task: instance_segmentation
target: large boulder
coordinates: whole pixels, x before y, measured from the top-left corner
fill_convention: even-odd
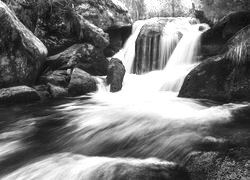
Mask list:
[[[103,76],[107,74],[108,61],[105,57],[103,53],[102,49],[95,48],[94,46],[90,44],[85,43],[83,44],[76,44],[70,47],[64,51],[60,53],[50,57],[47,59],[46,64],[49,68],[53,70],[57,70],[72,69],[76,67],[81,69],[91,74],[92,75],[98,75]]]
[[[26,84],[29,85],[33,84],[35,82],[38,75],[44,62],[47,51],[46,47],[43,44],[35,35],[22,24],[11,10],[7,6],[7,5],[0,1],[0,61],[0,88]]]
[[[81,69],[75,68],[72,73],[71,78],[69,85],[69,95],[74,96],[84,95],[85,94],[96,91],[97,89],[97,85],[96,80],[87,73]]]
[[[36,36],[42,40],[49,50],[49,54],[55,54],[76,43],[88,42],[100,48],[104,48],[108,46],[109,42],[108,34],[104,32],[109,29],[114,29],[129,26],[131,26],[131,20],[126,9],[116,0],[68,0],[70,1],[58,0],[53,1],[47,0],[41,1],[25,0],[21,1],[17,0],[13,0],[10,5],[15,11],[17,15],[21,20],[28,27],[34,32]]]
[[[126,71],[124,66],[120,60],[114,58],[110,60],[108,68],[107,83],[109,86],[110,84],[110,91],[113,92],[117,92],[121,90],[122,88],[123,79]]]
[[[242,11],[244,12],[238,12],[232,13],[226,16],[215,24],[213,27],[204,33],[203,34],[201,39],[202,53],[203,56],[206,57],[217,55],[217,54],[222,52],[224,47],[225,43],[231,38],[240,30],[246,26],[250,24],[250,12],[246,11]]]
[[[25,86],[15,86],[17,87],[4,88],[0,89],[0,104],[5,103],[28,103],[41,100],[39,95],[36,91],[35,89]]]
[[[180,97],[198,98],[202,98],[223,101],[241,101],[250,100],[250,64],[249,60],[250,56],[250,26],[247,26],[240,31],[232,38],[228,42],[225,48],[225,53],[208,59],[203,62],[191,71],[186,78],[182,87],[179,94]]]
[[[43,84],[48,84],[48,83],[52,84],[56,86],[67,87],[69,83],[70,79],[71,72],[69,72],[66,70],[56,70],[54,71],[50,71],[44,74],[40,77],[40,83]]]

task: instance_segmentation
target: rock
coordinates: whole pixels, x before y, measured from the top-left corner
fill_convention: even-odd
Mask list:
[[[49,83],[57,86],[66,87],[68,86],[70,79],[70,74],[66,71],[68,70],[57,70],[53,71],[49,71],[49,72],[45,74],[40,77],[40,82],[41,84],[45,84]]]
[[[243,149],[245,148],[238,150],[237,155],[238,153],[239,157],[235,157],[235,152],[232,151],[234,150],[229,150],[228,155],[227,153],[211,152],[193,152],[186,166],[191,175],[191,179],[194,180],[209,180],[213,179],[226,180],[246,180],[250,178],[249,171],[250,166],[249,155],[250,149]],[[241,156],[243,158],[238,158]]]
[[[250,58],[250,25],[248,25],[237,33],[237,34],[228,41],[224,49],[225,53],[225,57],[229,59],[233,64],[238,65],[244,65],[244,64],[249,62]]]
[[[71,78],[69,85],[69,95],[73,96],[77,96],[86,94],[97,90],[97,85],[95,79],[89,75],[89,74],[78,68],[75,68],[72,73]]]
[[[46,63],[49,68],[53,70],[55,70],[72,69],[76,67],[81,69],[91,74],[92,75],[98,75],[103,76],[107,74],[108,60],[105,58],[102,50],[94,47],[94,46],[90,44],[85,43],[83,44],[76,44],[70,47],[64,51],[56,55],[49,57]]]
[[[48,85],[35,85],[37,86],[33,86],[33,87],[39,95],[41,100],[46,100],[50,98],[51,98],[51,96],[49,92],[49,88]]]
[[[212,56],[217,55],[222,51],[226,42],[231,38],[240,30],[246,26],[250,24],[250,12],[235,12],[237,13],[232,13],[222,19],[213,27],[209,30],[204,33],[203,34],[201,38],[202,53],[204,57],[208,57]]]
[[[122,88],[123,79],[126,71],[124,66],[120,60],[114,58],[110,60],[108,68],[107,83],[109,86],[110,84],[110,91],[113,92],[117,92],[121,90]]]
[[[35,34],[46,46],[49,50],[49,54],[53,55],[69,47],[74,44],[79,43],[88,42],[100,48],[104,48],[108,46],[109,42],[108,34],[104,32],[109,29],[113,29],[131,26],[132,22],[128,14],[127,10],[123,7],[115,0],[81,0],[77,1],[71,0],[67,1],[59,0],[52,1],[48,0],[41,1],[23,0],[21,1],[17,0],[13,0],[12,4],[14,4],[12,7],[15,11],[17,15]]]
[[[225,49],[226,52],[224,54],[216,56],[204,61],[188,74],[180,91],[179,96],[181,97],[198,98],[202,98],[214,100],[219,101],[245,101],[250,100],[250,64],[249,60],[250,46],[250,26],[247,26],[240,31],[231,39],[227,43]]]
[[[36,91],[36,90],[30,87],[24,86],[15,86],[17,87],[13,87],[0,89],[0,104],[7,103],[28,103],[41,100],[39,95]]]
[[[112,57],[121,49],[122,49],[127,39],[128,39],[132,32],[132,26],[128,27],[125,27],[117,29],[111,29],[106,32],[109,34],[110,40],[110,44],[104,51],[105,56],[108,57]]]
[[[56,86],[52,84],[48,83],[48,87],[49,87],[48,91],[49,91],[52,97],[52,98],[56,98],[65,97],[68,95],[68,90],[62,87]]]
[[[145,23],[141,29],[140,33],[136,41],[135,54],[135,58],[132,72],[138,74],[146,73],[154,70],[158,70],[162,69],[166,65],[162,65],[162,64],[160,60],[160,54],[161,48],[160,44],[163,33],[164,28],[168,22],[177,21],[178,21],[178,18],[152,18]],[[182,35],[180,32],[176,32],[177,36],[181,39]]]
[[[26,84],[30,85],[34,84],[44,62],[45,57],[47,54],[47,49],[39,39],[19,21],[15,15],[7,6],[7,5],[0,1],[0,56],[0,88]]]

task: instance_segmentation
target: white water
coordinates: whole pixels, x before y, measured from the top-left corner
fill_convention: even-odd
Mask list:
[[[130,74],[133,67],[133,63],[135,56],[135,43],[138,36],[143,25],[150,21],[150,20],[136,22],[132,29],[134,29],[132,34],[121,51],[114,56],[121,59],[125,66],[127,74],[125,76],[123,91],[128,91],[133,92],[137,91],[142,93],[144,91],[170,91],[178,93],[183,83],[184,79],[189,72],[197,65],[197,56],[199,49],[200,43],[200,39],[201,35],[204,31],[209,29],[208,25],[204,24],[198,24],[189,18],[169,18],[167,23],[163,30],[160,41],[160,58],[159,56],[160,67],[164,70],[155,71],[142,75],[134,75]],[[181,34],[183,38],[179,39]]]
[[[118,53],[114,55],[114,58],[118,58],[118,59],[122,60],[123,63],[128,74],[132,72],[134,57],[135,57],[135,46],[136,40],[139,34],[141,29],[143,26],[147,21],[148,20],[139,20],[134,23],[132,31],[132,35],[129,37],[124,46]]]

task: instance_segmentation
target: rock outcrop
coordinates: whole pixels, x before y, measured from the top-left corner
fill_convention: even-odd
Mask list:
[[[113,58],[115,59],[111,59],[109,63],[108,70],[107,80],[107,84],[110,85],[110,91],[113,92],[117,92],[121,90],[122,88],[123,79],[126,71],[124,66],[120,60]]]
[[[71,78],[69,85],[69,95],[73,96],[77,96],[86,94],[97,90],[97,84],[95,79],[87,73],[82,70],[81,69],[75,68],[72,73]]]
[[[88,42],[100,48],[106,48],[109,44],[109,38],[107,33],[104,32],[110,29],[114,29],[131,26],[132,21],[128,15],[128,11],[116,0],[76,0],[78,1],[71,0],[67,1],[61,0],[51,1],[47,0],[41,1],[23,0],[25,1],[13,0],[12,3],[12,7],[21,21],[30,29],[34,32],[34,33],[47,47],[50,55],[56,54],[70,46],[77,43]]]
[[[81,69],[91,74],[92,75],[96,75],[103,76],[107,74],[108,61],[105,57],[102,49],[99,49],[90,44],[85,43],[83,44],[76,44],[70,47],[64,51],[56,55],[47,58],[46,64],[50,70],[63,70],[72,69],[76,67]]]
[[[28,103],[41,100],[39,95],[36,91],[36,90],[30,87],[24,86],[18,86],[16,87],[4,88],[0,89],[0,104],[5,103]]]
[[[235,101],[250,101],[250,64],[249,60],[250,56],[250,26],[247,26],[240,31],[232,38],[228,41],[224,49],[225,53],[208,59],[203,62],[194,69],[189,74],[186,78],[182,87],[179,94],[180,97],[201,98],[224,101],[228,102]]]
[[[34,84],[41,69],[47,54],[47,49],[39,39],[29,30],[21,23],[15,15],[7,6],[7,5],[0,1],[0,64],[0,88],[3,88],[18,85],[30,85]]]

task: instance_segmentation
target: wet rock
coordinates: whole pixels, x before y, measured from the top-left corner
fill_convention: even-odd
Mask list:
[[[95,79],[89,75],[89,74],[82,70],[78,68],[75,68],[72,73],[71,78],[69,85],[69,95],[74,96],[83,95],[97,90],[97,85]]]
[[[41,84],[45,84],[50,83],[57,86],[66,87],[68,86],[70,79],[70,75],[68,71],[66,70],[57,70],[53,71],[49,71],[49,72],[45,74],[40,77],[40,82]]]
[[[102,50],[94,47],[94,46],[90,44],[85,43],[83,44],[76,44],[70,47],[64,51],[56,55],[52,56],[47,59],[46,64],[49,68],[53,70],[57,70],[72,69],[76,67],[81,69],[91,74],[92,75],[98,75],[102,76],[107,74],[108,60],[105,58]]]
[[[37,101],[41,100],[39,95],[36,91],[36,90],[30,87],[26,86],[15,86],[17,87],[4,88],[0,89],[0,103],[27,103]]]
[[[122,88],[123,79],[126,71],[124,66],[120,60],[118,59],[112,58],[109,63],[108,69],[107,82],[109,86],[110,84],[110,91],[113,92],[117,92],[121,90]]]
[[[170,22],[177,20],[173,18],[152,18],[146,22],[141,29],[140,33],[136,41],[135,54],[135,58],[132,72],[138,74],[149,72],[153,70],[159,70],[163,68],[159,59],[160,59],[160,45],[161,35],[163,34],[163,30],[167,23]],[[179,39],[182,37],[182,33],[178,33]]]
[[[227,153],[213,152],[193,152],[186,166],[191,175],[191,179],[194,180],[209,180],[213,179],[226,180],[238,180],[249,179],[250,177],[249,170],[250,166],[249,155],[250,149],[242,148],[244,149],[238,149],[237,151],[231,150],[230,149]],[[238,154],[239,155],[238,157],[234,156]]]
[[[50,98],[51,98],[51,96],[49,92],[49,88],[48,85],[35,85],[37,86],[33,86],[33,87],[39,95],[41,100],[46,100]]]
[[[47,49],[39,39],[19,21],[15,15],[7,6],[7,5],[0,1],[0,64],[0,88],[26,84],[30,85],[34,84],[44,62],[45,58],[47,54]]]
[[[230,39],[226,45],[224,54],[213,57],[206,60],[199,65],[193,70],[189,74],[185,79],[184,83],[180,91],[179,96],[181,97],[198,98],[202,98],[214,100],[219,101],[243,101],[250,100],[250,69],[250,64],[248,60],[249,59],[250,47],[250,26],[247,26],[237,33],[234,37]]]
[[[201,48],[203,56],[206,57],[212,56],[220,54],[223,49],[226,42],[231,38],[240,30],[246,26],[250,24],[250,12],[235,12],[237,13],[232,13],[226,16],[217,23],[209,30],[202,35],[201,42],[202,48]]]
[[[58,86],[56,86],[52,84],[48,83],[48,90],[52,97],[52,98],[56,98],[65,97],[68,95],[68,90],[65,88]]]
[[[35,34],[46,46],[49,50],[49,54],[52,55],[57,53],[76,43],[88,42],[100,48],[104,48],[108,46],[109,42],[108,34],[104,32],[109,29],[125,27],[126,26],[131,26],[132,22],[128,15],[126,8],[122,7],[118,1],[114,0],[93,0],[85,0],[73,1],[75,0],[63,1],[59,0],[55,1],[46,0],[42,1],[22,0],[24,1],[13,0],[11,4],[17,15],[25,25],[31,29]]]
[[[110,44],[104,51],[105,56],[107,57],[111,57],[115,55],[121,48],[122,50],[122,48],[126,41],[128,39],[132,32],[132,26],[128,26],[130,27],[125,27],[117,29],[111,29],[106,32],[109,34],[110,40]]]

